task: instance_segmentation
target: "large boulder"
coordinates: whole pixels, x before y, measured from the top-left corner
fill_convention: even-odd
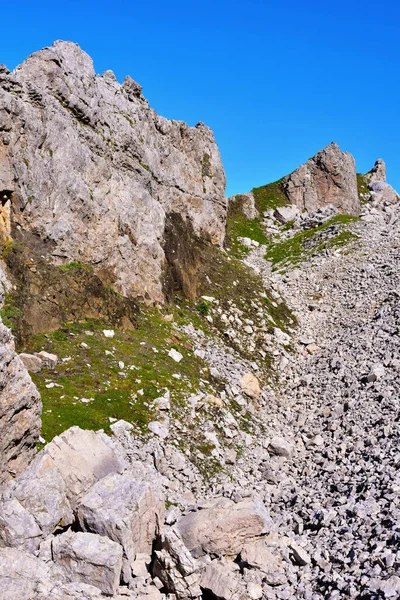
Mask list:
[[[110,473],[122,472],[126,466],[114,449],[106,435],[101,432],[96,432],[89,430],[83,430],[77,426],[74,426],[54,438],[42,451],[53,460],[65,483],[67,496],[72,505],[98,481]]]
[[[3,490],[0,496],[0,545],[11,546],[33,552],[47,536],[72,524],[74,519],[73,511],[79,499],[97,482],[109,474],[121,472],[126,466],[116,453],[107,437],[100,432],[88,431],[73,427],[55,438],[36,457],[26,471],[21,474]]]
[[[97,76],[91,58],[74,43],[58,41],[51,46],[31,55],[12,74],[3,68],[0,77],[0,190],[8,199],[1,215],[11,224],[6,231],[18,232],[24,244],[43,242],[42,250],[55,265],[77,261],[90,264],[104,283],[129,298],[141,296],[149,301],[163,301],[163,278],[167,256],[163,241],[168,216],[178,214],[193,230],[194,234],[214,244],[221,245],[224,237],[227,201],[224,196],[225,176],[218,149],[212,131],[201,122],[192,128],[181,121],[171,121],[156,114],[142,95],[141,87],[128,76],[121,86],[111,71]]]
[[[48,564],[35,557],[14,548],[0,548],[0,594],[1,600],[31,600],[36,597],[40,593],[47,595],[53,586],[51,565]]]
[[[52,458],[43,450],[31,464],[27,470],[23,473],[3,491],[0,501],[0,544],[20,548],[32,552],[37,549],[43,539],[60,527],[63,528],[73,523],[73,513],[68,497],[67,486],[60,472]]]
[[[244,499],[236,503],[227,498],[219,497],[206,502],[196,510],[185,515],[178,520],[177,528],[186,546],[194,557],[198,557],[207,553],[232,556],[238,555],[246,542],[259,538],[269,531],[271,523],[268,511],[258,497]]]
[[[0,323],[0,486],[25,469],[34,456],[36,444],[38,443],[41,425],[40,417],[42,406],[39,394],[20,358],[15,352],[13,337],[9,329]]]
[[[302,211],[313,212],[321,206],[332,204],[343,213],[354,215],[358,215],[361,208],[358,192],[356,175],[355,160],[351,154],[342,152],[337,144],[333,142],[295,170],[295,171],[283,179],[283,187],[290,203],[296,206]]]
[[[122,563],[122,556],[123,550],[121,546],[108,538],[89,533],[68,531],[55,537],[52,543],[52,553],[54,562],[61,570],[63,576],[67,582],[82,582],[98,588],[105,594],[110,595],[115,594],[119,585]]]
[[[80,525],[83,530],[106,536],[119,543],[123,548],[126,565],[124,576],[128,583],[130,579],[130,570],[138,554],[147,556],[149,563],[154,541],[160,533],[164,521],[165,509],[165,502],[161,489],[150,482],[136,480],[132,474],[128,471],[122,474],[110,474],[96,483],[80,501],[77,510],[77,517]]]
[[[394,188],[388,184],[382,181],[375,180],[368,184],[371,194],[369,201],[374,203],[374,205],[381,206],[396,204],[400,201],[400,197]]]

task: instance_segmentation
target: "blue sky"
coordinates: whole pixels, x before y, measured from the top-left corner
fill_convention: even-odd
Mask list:
[[[400,191],[400,72],[400,45],[398,40],[400,5],[395,0],[367,1],[282,0],[278,2],[257,0],[147,1],[98,0],[28,1],[3,2],[0,62],[12,69],[29,54],[59,39],[75,41],[93,57],[97,73],[111,68],[121,82],[127,73],[140,83],[152,107],[168,118],[186,120],[191,126],[202,120],[214,129],[227,174],[227,195],[243,192],[287,174],[333,140],[356,157],[358,171],[365,172],[371,168],[376,158],[383,157],[387,164],[389,182]]]

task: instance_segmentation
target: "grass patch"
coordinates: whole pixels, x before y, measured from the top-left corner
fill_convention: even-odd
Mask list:
[[[359,173],[357,173],[356,178],[357,176],[357,180],[358,194],[359,198],[362,203],[366,203],[371,195],[371,191],[368,189],[368,185],[366,180],[363,174]]]
[[[15,321],[20,319],[22,315],[22,311],[16,305],[15,299],[11,294],[6,292],[5,294],[3,307],[0,310],[0,316],[4,325],[13,330],[14,328]]]
[[[266,244],[268,240],[259,218],[252,219],[248,219],[244,213],[243,206],[244,201],[243,196],[239,195],[234,200],[230,202],[227,218],[226,229],[226,239],[225,244],[233,256],[237,258],[241,258],[251,250],[243,245],[238,238],[249,238],[256,241],[260,244]]]
[[[285,178],[283,178],[275,182],[256,188],[252,190],[255,200],[256,207],[260,214],[270,209],[275,209],[276,207],[288,205],[289,203],[288,199],[284,191],[283,183]]]
[[[281,266],[294,266],[318,253],[326,249],[341,247],[360,238],[359,236],[347,230],[347,226],[360,218],[348,215],[338,215],[328,220],[327,222],[313,229],[300,231],[290,238],[284,241],[276,243],[271,243],[264,258],[270,261],[274,267]]]
[[[90,268],[88,265],[81,263],[77,261],[72,261],[64,265],[58,267],[62,272],[66,273],[72,270],[77,269],[83,269],[90,270]]]
[[[137,329],[125,332],[116,330],[113,338],[105,337],[102,330],[110,328],[101,322],[89,321],[78,324],[70,324],[55,332],[33,336],[26,347],[26,351],[35,352],[43,349],[57,354],[61,361],[53,371],[44,370],[32,376],[41,394],[43,403],[42,434],[47,441],[74,424],[84,428],[109,430],[109,417],[126,420],[134,425],[138,434],[146,434],[148,424],[157,415],[157,408],[153,401],[164,393],[167,387],[171,393],[171,415],[180,415],[185,408],[185,399],[190,392],[198,389],[200,379],[206,378],[206,371],[203,361],[193,355],[189,339],[174,329],[172,324],[164,321],[158,309],[144,309],[139,313]],[[173,347],[184,356],[179,365],[167,353]],[[180,378],[173,378],[172,374],[178,374]],[[49,383],[57,385],[48,388]],[[90,400],[82,403],[82,398]]]

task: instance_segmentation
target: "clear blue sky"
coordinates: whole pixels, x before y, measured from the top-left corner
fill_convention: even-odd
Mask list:
[[[387,163],[389,181],[400,191],[400,44],[399,40],[400,6],[396,0],[366,1],[284,0],[271,2],[266,0],[202,0],[198,3],[187,0],[110,1],[101,0],[27,1],[2,2],[1,13],[2,22],[0,62],[12,69],[29,54],[59,39],[75,41],[93,57],[97,73],[111,68],[121,82],[127,73],[140,83],[152,107],[168,118],[186,120],[191,126],[201,120],[213,128],[220,148],[228,180],[227,195],[245,191],[281,177],[333,140],[356,157],[358,170],[363,172],[371,168],[376,158],[383,157]]]

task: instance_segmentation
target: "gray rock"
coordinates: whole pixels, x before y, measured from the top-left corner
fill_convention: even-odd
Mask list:
[[[215,597],[222,600],[247,600],[248,596],[246,592],[246,588],[239,578],[239,566],[231,561],[222,560],[220,561],[214,561],[206,567],[201,579],[201,587]]]
[[[41,371],[43,364],[42,359],[38,356],[31,354],[23,353],[19,353],[19,357],[23,363],[26,369],[30,372],[36,373]]]
[[[0,469],[0,486],[25,469],[34,456],[36,444],[38,443],[41,424],[40,418],[42,406],[39,394],[20,358],[15,352],[13,338],[10,330],[0,323],[0,454],[1,458]]]
[[[283,206],[281,207],[277,207],[274,212],[274,216],[280,223],[285,224],[296,219],[299,214],[299,210],[297,206]]]
[[[115,594],[119,585],[122,563],[122,557],[123,551],[122,546],[106,537],[102,537],[91,533],[86,533],[68,531],[56,537],[52,543],[53,560],[61,570],[66,582],[79,582],[91,585],[100,589],[103,594],[110,595]]]
[[[376,181],[381,182],[386,182],[386,166],[384,160],[379,158],[376,161],[373,167],[369,172],[364,175],[366,181],[371,183]]]
[[[268,512],[264,505],[257,497],[252,498],[246,498],[236,503],[226,498],[216,498],[209,501],[201,508],[194,512],[191,512],[179,519],[176,526],[187,548],[191,551],[193,556],[200,556],[205,553],[213,553],[233,556],[238,554],[247,541],[258,538],[268,532],[271,524]]]
[[[31,555],[14,548],[0,548],[0,591],[2,600],[31,600],[36,597],[36,593],[45,593],[53,587],[53,583],[50,582],[52,576],[51,567],[39,559]]]
[[[42,365],[44,368],[53,369],[57,366],[58,362],[58,358],[57,355],[43,351],[40,352],[35,355],[42,361]]]
[[[198,561],[194,559],[175,529],[168,529],[161,538],[161,549],[155,552],[156,559],[153,566],[153,577],[158,577],[167,591],[177,595],[177,598],[196,598],[201,596],[202,592],[199,585],[201,576],[201,566]]]
[[[89,263],[108,286],[111,282],[118,292],[130,298],[140,296],[152,301],[162,301],[164,297],[162,286],[165,257],[163,240],[166,227],[173,227],[173,215],[178,215],[199,236],[221,246],[224,238],[227,201],[224,195],[225,175],[212,131],[201,122],[192,128],[180,121],[170,121],[156,114],[142,95],[140,86],[128,76],[121,86],[108,71],[103,77],[96,75],[91,58],[74,43],[58,41],[51,46],[29,56],[12,74],[3,73],[0,88],[0,120],[7,124],[7,133],[1,132],[0,187],[6,194],[12,191],[12,222],[24,232],[34,232],[39,240],[45,240],[49,259],[58,264],[76,261]],[[8,147],[1,145],[6,134]],[[29,244],[29,234],[25,234],[25,242]]]
[[[106,536],[122,545],[127,564],[125,569],[127,581],[130,579],[130,570],[138,553],[150,557],[153,544],[162,529],[165,513],[165,501],[160,488],[145,480],[137,480],[133,474],[128,471],[122,474],[110,474],[96,483],[80,501],[77,510],[77,517],[82,530]]]
[[[259,213],[255,205],[254,193],[250,192],[245,194],[238,194],[233,196],[229,198],[229,207],[233,204],[235,208],[239,207],[246,218],[252,220],[258,217]]]
[[[42,452],[51,457],[65,484],[67,497],[72,506],[98,481],[109,474],[121,472],[126,466],[113,448],[105,435],[99,432],[84,430],[74,426],[53,439]]]
[[[271,441],[268,447],[268,451],[272,454],[283,457],[290,458],[293,450],[292,445],[283,438],[279,436],[275,436]]]

